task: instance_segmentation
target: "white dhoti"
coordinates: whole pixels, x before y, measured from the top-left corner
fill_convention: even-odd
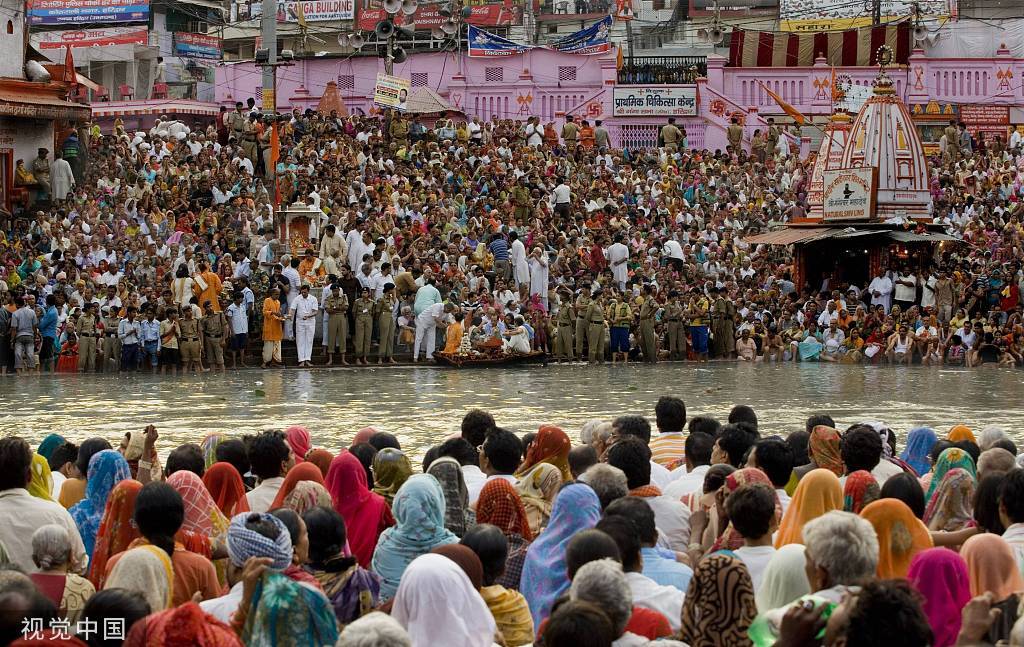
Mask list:
[[[428,360],[432,359],[433,354],[436,347],[436,326],[432,321],[425,323],[421,321],[417,321],[415,332],[414,349],[413,359],[418,360],[421,344],[425,345],[425,355]]]
[[[315,320],[308,320],[303,322],[299,322],[295,327],[295,332],[298,360],[300,362],[307,362],[311,360],[311,356],[314,339],[315,329]]]
[[[296,338],[295,337],[295,324],[294,317],[289,314],[284,322],[283,331],[283,338],[289,340]],[[293,304],[299,295],[297,291],[290,291],[287,297],[287,310],[290,314]]]

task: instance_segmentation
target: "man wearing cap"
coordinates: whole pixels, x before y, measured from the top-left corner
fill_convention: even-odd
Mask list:
[[[116,305],[101,305],[101,312],[103,316],[103,343],[102,356],[104,371],[110,370],[110,362],[114,364],[114,370],[120,370],[121,360],[121,343],[118,335],[120,302]]]
[[[96,303],[91,301],[85,301],[83,306],[84,312],[78,319],[77,326],[79,341],[78,371],[93,372],[95,368],[97,349],[97,340],[100,334],[98,326],[99,322],[96,316]]]
[[[679,301],[679,293],[674,290],[669,292],[668,300],[664,307],[663,319],[665,323],[668,342],[669,360],[686,360],[686,338],[683,326],[683,308]]]
[[[326,350],[328,357],[326,364],[328,366],[332,365],[335,352],[340,349],[342,365],[349,365],[345,359],[348,331],[348,320],[347,315],[349,307],[348,297],[342,292],[340,284],[336,282],[331,285],[329,296],[324,299],[323,307],[328,316],[327,326],[324,332],[326,343]]]
[[[557,342],[556,357],[560,362],[563,358],[570,363],[574,360],[574,349],[573,330],[575,322],[576,314],[572,304],[572,292],[566,286],[560,286],[559,289],[565,297],[558,309],[556,317]]]
[[[295,319],[295,336],[299,366],[307,368],[312,367],[310,363],[317,316],[319,309],[319,303],[315,296],[310,295],[310,286],[305,283],[300,286],[299,295],[290,306],[289,316]]]
[[[41,193],[40,198],[48,198],[51,191],[51,168],[47,157],[49,152],[46,148],[38,148],[38,157],[33,160],[31,168],[33,174],[41,188]]]
[[[591,364],[604,363],[604,337],[606,325],[604,311],[604,306],[600,291],[598,291],[585,310],[585,320],[587,324],[587,340],[589,351],[589,360]]]
[[[184,307],[183,316],[179,323],[180,336],[179,343],[182,371],[187,373],[190,369],[197,372],[201,369],[201,361],[202,347],[200,321],[195,318],[195,310],[191,307]]]
[[[657,337],[655,333],[654,319],[659,306],[655,298],[655,293],[653,285],[646,285],[643,290],[644,300],[639,313],[639,328],[641,348],[646,362],[654,364],[657,360]]]
[[[203,336],[203,345],[206,351],[208,364],[213,371],[225,372],[224,354],[223,350],[226,344],[228,326],[224,313],[215,311],[211,301],[207,300],[203,302],[204,315],[200,323]]]
[[[583,350],[585,341],[588,337],[588,328],[589,324],[587,314],[588,309],[591,304],[591,289],[589,284],[583,284],[579,292],[575,302],[574,311],[576,315],[575,336],[575,354],[582,362],[584,358],[584,354]]]
[[[382,293],[374,307],[377,321],[379,345],[378,350],[378,364],[389,363],[396,363],[393,357],[394,351],[396,321],[395,317],[397,302],[394,283],[389,280],[383,284]]]

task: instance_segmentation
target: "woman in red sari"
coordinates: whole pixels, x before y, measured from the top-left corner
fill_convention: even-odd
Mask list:
[[[305,481],[311,481],[324,486],[324,480],[319,467],[310,462],[301,462],[293,466],[288,472],[283,483],[270,507],[271,511],[284,505],[284,501],[300,482]]]
[[[141,536],[132,520],[136,498],[143,485],[139,481],[128,479],[116,484],[110,493],[98,531],[89,573],[89,579],[99,591],[103,588],[107,564],[111,557],[127,549],[131,543]]]
[[[244,483],[236,468],[232,464],[225,462],[214,462],[205,472],[202,478],[203,482],[217,506],[226,517],[230,518],[237,514],[249,511]]]
[[[366,473],[358,458],[348,452],[343,452],[333,459],[326,481],[326,488],[331,495],[334,507],[344,519],[347,529],[347,538],[353,554],[364,568],[370,565],[381,531],[396,524],[391,511],[383,497],[370,491],[367,486]]]

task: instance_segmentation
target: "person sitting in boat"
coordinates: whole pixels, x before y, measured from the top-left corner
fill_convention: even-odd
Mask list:
[[[525,325],[524,318],[520,315],[516,315],[514,319],[514,327],[507,329],[504,335],[509,338],[506,339],[503,346],[503,350],[507,353],[511,354],[516,353],[529,353],[531,350],[529,338],[529,331]]]

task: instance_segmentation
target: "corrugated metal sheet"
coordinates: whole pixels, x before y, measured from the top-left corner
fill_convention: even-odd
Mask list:
[[[805,242],[826,237],[833,232],[842,231],[831,228],[806,228],[788,227],[785,228],[745,238],[743,242],[758,244],[781,245],[788,245],[800,242]]]
[[[929,232],[922,234],[911,232],[897,231],[893,231],[888,233],[892,239],[901,242],[929,242],[952,241],[958,241],[961,240],[943,233]]]

